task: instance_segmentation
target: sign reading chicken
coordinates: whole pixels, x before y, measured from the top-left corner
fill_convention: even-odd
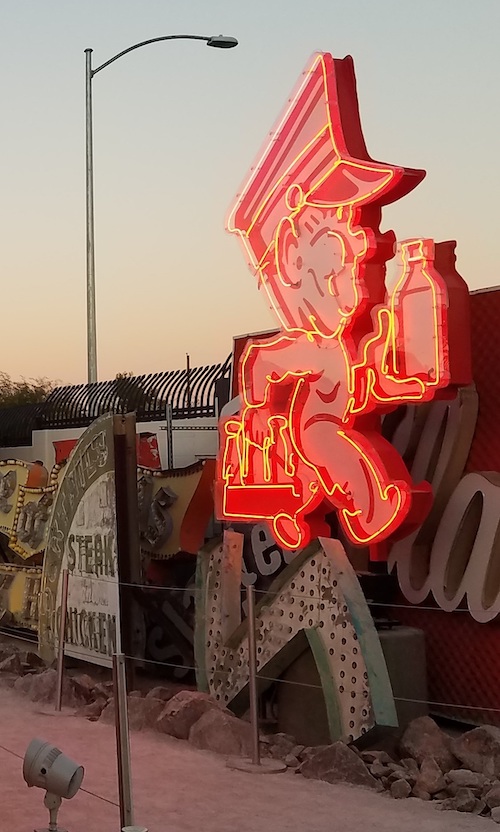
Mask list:
[[[314,536],[331,536],[325,517],[335,509],[343,532],[353,544],[374,546],[395,533],[406,534],[422,522],[432,504],[432,490],[427,482],[414,483],[398,452],[381,434],[381,417],[400,404],[426,402],[438,396],[453,396],[456,386],[470,383],[470,350],[468,330],[468,289],[436,243],[432,239],[415,238],[397,244],[393,231],[381,232],[382,207],[405,196],[422,181],[426,172],[374,161],[368,154],[361,129],[352,58],[335,59],[328,53],[315,54],[288,106],[241,190],[229,219],[229,230],[237,234],[281,329],[275,336],[248,342],[239,363],[240,412],[221,419],[216,497],[218,517],[227,521],[266,522],[280,545],[291,550],[303,546]],[[386,288],[386,263],[398,253],[399,275]]]

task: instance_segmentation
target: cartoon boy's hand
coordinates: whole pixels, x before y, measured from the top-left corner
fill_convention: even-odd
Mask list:
[[[373,312],[374,326],[374,333],[365,342],[362,347],[362,363],[369,379],[370,395],[380,402],[386,402],[402,400],[417,401],[422,399],[426,389],[424,382],[420,379],[415,377],[406,377],[399,374],[393,349],[393,328],[395,324],[391,310],[386,307],[380,307]]]
[[[243,434],[245,442],[258,446],[262,448],[266,439],[270,438],[270,431],[269,420],[271,416],[269,408],[265,406],[251,406],[246,409],[243,414]]]

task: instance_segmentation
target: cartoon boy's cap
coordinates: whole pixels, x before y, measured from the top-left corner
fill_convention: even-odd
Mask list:
[[[372,160],[368,154],[361,129],[352,57],[334,59],[328,52],[315,55],[303,74],[303,79],[297,91],[289,101],[287,109],[273,130],[257,164],[251,170],[228,220],[228,230],[239,234],[255,267],[262,265],[274,241],[276,230],[281,220],[304,204],[336,206],[360,206],[375,202],[381,206],[397,200],[418,185],[425,175],[425,171],[398,167]]]

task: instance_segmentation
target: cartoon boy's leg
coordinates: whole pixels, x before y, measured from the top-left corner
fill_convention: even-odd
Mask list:
[[[365,545],[385,539],[399,527],[408,515],[412,502],[412,485],[410,476],[394,448],[375,432],[363,434],[353,430],[342,430],[323,421],[308,430],[303,449],[311,460],[316,459],[320,480],[331,502],[338,510],[339,521],[350,540],[359,545]],[[314,434],[321,430],[321,444],[316,443]]]

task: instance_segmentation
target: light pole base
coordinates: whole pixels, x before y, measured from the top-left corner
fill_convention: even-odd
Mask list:
[[[227,759],[226,766],[231,769],[256,774],[271,774],[282,773],[286,771],[288,767],[281,761],[268,758],[261,760],[260,764],[255,764],[249,759],[232,758],[234,759]]]

